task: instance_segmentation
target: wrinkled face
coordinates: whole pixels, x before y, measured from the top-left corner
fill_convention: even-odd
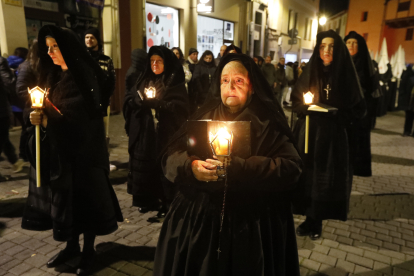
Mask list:
[[[322,41],[319,48],[320,57],[325,65],[329,65],[332,61],[333,59],[333,55],[334,39],[330,37],[327,37],[322,40]]]
[[[213,57],[212,55],[207,55],[204,57],[204,61],[208,63],[212,61]]]
[[[225,65],[222,72],[221,77],[221,98],[224,105],[229,108],[232,113],[238,112],[239,110],[243,109],[250,99],[252,94],[252,86],[249,78],[247,69],[238,61],[232,61]]]
[[[279,62],[281,65],[285,65],[285,58],[280,58]]]
[[[180,58],[180,54],[178,50],[176,49],[174,49],[173,52],[176,56],[179,60]]]
[[[94,35],[90,34],[86,34],[85,37],[85,43],[88,48],[94,48],[98,46],[98,42],[96,38],[95,39]]]
[[[47,37],[46,40],[46,44],[48,48],[48,54],[52,59],[54,64],[62,67],[62,69],[67,69],[67,67],[64,59],[57,43],[55,39],[50,37]]]
[[[151,70],[157,75],[163,73],[164,69],[164,60],[158,55],[152,55],[150,59],[151,63]]]
[[[192,53],[190,56],[189,54],[190,59],[194,62],[197,62],[198,60],[198,52],[196,52]]]
[[[265,62],[266,64],[270,64],[271,62],[271,57],[267,56],[269,57],[266,57]]]
[[[223,57],[224,53],[227,48],[226,44],[225,46],[224,44],[222,47],[221,45],[220,52],[220,56]]]
[[[351,38],[346,41],[346,45],[349,51],[351,56],[352,56],[358,53],[358,41],[355,39]]]

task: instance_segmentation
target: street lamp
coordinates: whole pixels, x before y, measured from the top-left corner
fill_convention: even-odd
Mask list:
[[[322,26],[326,24],[327,20],[328,19],[324,16],[323,16],[319,18],[319,24]]]

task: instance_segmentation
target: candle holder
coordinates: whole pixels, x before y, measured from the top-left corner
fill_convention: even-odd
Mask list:
[[[314,94],[309,91],[307,93],[303,93],[304,103],[305,105],[309,105],[313,104],[314,96]]]
[[[233,132],[228,132],[226,128],[222,127],[218,131],[215,135],[209,132],[209,136],[210,146],[214,156],[218,157],[217,158],[223,165],[217,167],[217,174],[219,178],[225,178],[227,174],[226,169],[230,162],[230,156],[232,151],[233,141]]]
[[[32,89],[28,89],[28,93],[30,94],[32,103],[32,107],[36,112],[41,113],[41,109],[45,108],[44,107],[44,103],[46,94],[46,90],[47,89],[43,90],[37,86]],[[36,149],[36,185],[37,187],[41,187],[40,161],[40,125],[36,125],[35,127]]]

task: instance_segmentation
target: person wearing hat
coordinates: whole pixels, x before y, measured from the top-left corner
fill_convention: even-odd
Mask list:
[[[189,83],[188,81],[188,93],[190,105],[190,114],[195,113],[193,112],[197,109],[196,96],[195,85],[193,79],[194,79],[193,77]],[[189,51],[187,62],[192,75],[194,75],[194,73],[195,67],[198,62],[198,50],[195,48],[190,48]]]

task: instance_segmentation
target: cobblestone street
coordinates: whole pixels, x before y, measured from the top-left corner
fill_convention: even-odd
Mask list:
[[[350,275],[371,276],[393,275],[398,276],[414,276],[414,137],[401,137],[404,121],[404,112],[394,112],[377,119],[377,127],[372,133],[373,177],[354,177],[350,206],[349,220],[345,222],[329,220],[324,222],[322,239],[313,241],[306,237],[297,237],[302,276],[319,275],[342,276]],[[111,173],[110,178],[119,199],[125,221],[119,224],[119,229],[111,235],[97,237],[96,246],[98,257],[93,271],[95,275],[109,276],[134,275],[152,275],[153,259],[161,223],[150,223],[146,220],[156,213],[139,214],[136,207],[131,207],[132,199],[126,191],[127,164],[128,160],[127,145],[128,139],[123,128],[124,124],[122,115],[111,116],[110,135],[111,163],[117,166],[118,170]],[[29,275],[74,275],[78,258],[56,268],[46,268],[46,261],[64,247],[65,243],[55,242],[52,237],[52,231],[37,232],[20,229],[21,219],[28,188],[28,168],[17,174],[12,174],[10,164],[3,160],[0,164],[0,173],[12,177],[9,181],[0,183],[0,276]],[[15,130],[10,133],[12,141],[17,149],[20,135],[20,130]],[[305,217],[295,216],[296,227]]]

